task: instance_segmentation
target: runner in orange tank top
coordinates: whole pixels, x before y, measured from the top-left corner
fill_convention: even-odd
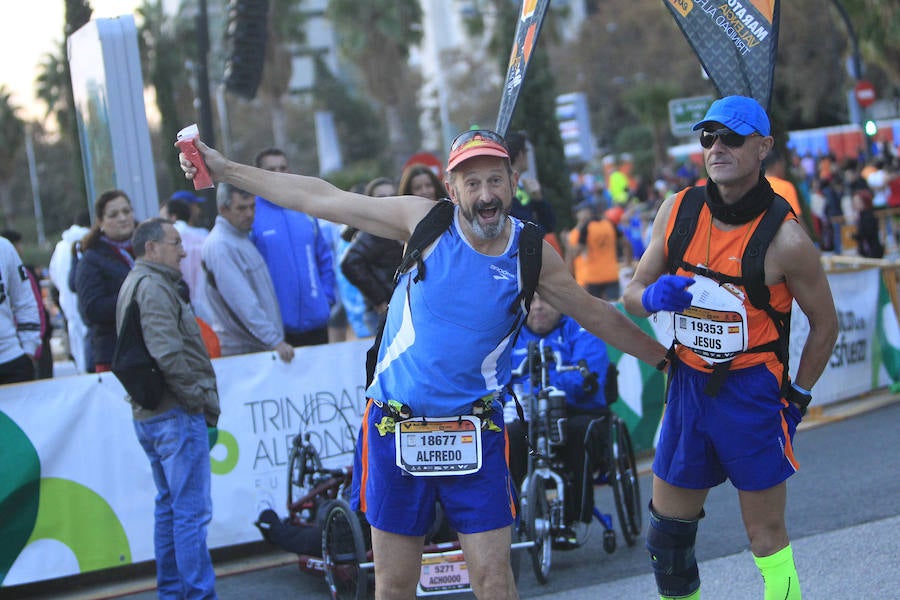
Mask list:
[[[655,220],[668,226],[653,229],[652,239],[623,295],[626,309],[632,314],[670,320],[677,350],[658,366],[669,371],[667,402],[654,459],[650,525],[646,541],[661,598],[699,599],[701,581],[693,549],[708,490],[728,479],[738,489],[742,516],[754,558],[764,580],[766,598],[800,600],[800,587],[785,523],[786,479],[798,468],[790,442],[811,398],[810,389],[826,367],[837,336],[837,314],[816,247],[762,174],[762,162],[773,147],[768,116],[755,99],[731,95],[715,102],[694,129],[699,131],[709,180],[706,186],[678,194],[664,201]],[[806,315],[811,325],[793,383],[785,374],[787,355],[787,326],[792,299]],[[748,244],[757,242],[769,244],[753,256],[764,256],[764,261],[743,258]],[[773,222],[753,238],[758,222]],[[768,305],[761,301],[759,293],[768,289],[771,295]]]

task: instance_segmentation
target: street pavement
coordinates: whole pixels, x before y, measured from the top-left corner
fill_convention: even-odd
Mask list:
[[[792,544],[804,598],[811,600],[825,599],[836,600],[889,600],[900,595],[900,574],[896,562],[900,552],[900,542],[896,533],[900,528],[900,516],[794,540]],[[749,550],[737,554],[700,562],[701,592],[704,599],[721,600],[761,600],[763,586],[762,580]],[[540,600],[576,600],[589,599],[656,600],[658,596],[652,575],[648,574],[571,590],[531,597]]]

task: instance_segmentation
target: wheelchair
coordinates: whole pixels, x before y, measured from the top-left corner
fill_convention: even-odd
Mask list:
[[[582,473],[570,473],[563,458],[563,449],[573,441],[566,439],[567,422],[565,393],[550,386],[548,378],[550,364],[559,372],[577,370],[584,376],[586,387],[596,390],[597,374],[590,372],[583,360],[574,365],[562,365],[560,357],[540,342],[530,342],[526,358],[518,368],[513,370],[514,377],[528,374],[531,385],[531,392],[522,396],[528,411],[527,426],[529,449],[527,473],[521,485],[520,500],[522,518],[518,533],[519,539],[528,539],[533,544],[529,550],[533,570],[538,583],[547,584],[554,549],[565,550],[581,547],[588,541],[590,532],[589,523],[582,522],[581,515],[570,514],[574,505],[581,514],[588,494],[593,494],[594,485],[608,485],[612,490],[619,530],[628,546],[633,546],[642,531],[642,508],[636,461],[629,431],[624,421],[608,408],[618,396],[615,365],[611,363],[606,388],[607,410],[591,415],[585,431],[584,442],[585,459]],[[616,536],[611,515],[603,513],[595,506],[591,515],[603,526],[603,547],[608,554],[616,550]],[[575,502],[570,501],[575,478],[581,476],[582,498]]]

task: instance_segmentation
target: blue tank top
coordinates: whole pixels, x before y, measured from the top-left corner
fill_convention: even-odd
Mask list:
[[[367,392],[368,396],[380,401],[396,400],[410,407],[414,416],[438,417],[471,414],[473,402],[504,387],[510,378],[510,358],[515,324],[524,317],[521,304],[514,313],[511,308],[519,292],[518,245],[522,223],[512,217],[512,234],[504,252],[498,256],[485,255],[473,249],[461,231],[458,207],[451,225],[429,249],[424,258],[426,277],[416,282],[417,266],[402,275],[393,293],[381,344],[373,381]]]

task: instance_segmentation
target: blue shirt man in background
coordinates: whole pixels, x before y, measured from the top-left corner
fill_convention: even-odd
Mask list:
[[[331,307],[335,301],[335,275],[331,247],[315,218],[300,212],[285,209],[261,197],[256,197],[256,216],[251,233],[253,241],[266,263],[274,285],[281,312],[286,342],[294,347],[328,343],[328,321]],[[274,147],[259,151],[255,160],[256,166],[267,171],[288,173],[288,161],[284,152]]]

